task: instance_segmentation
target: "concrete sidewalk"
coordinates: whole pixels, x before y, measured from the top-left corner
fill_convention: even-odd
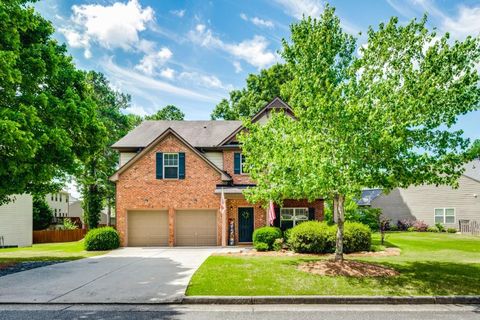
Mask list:
[[[232,251],[232,249],[212,248],[124,248],[113,251],[105,255],[43,267],[0,277],[0,303],[148,303],[176,303],[181,302],[191,277],[208,256],[216,252]]]

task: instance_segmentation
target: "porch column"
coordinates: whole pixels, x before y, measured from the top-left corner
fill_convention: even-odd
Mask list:
[[[175,210],[173,207],[169,207],[168,210],[168,218],[169,230],[169,234],[168,243],[169,247],[173,247],[175,242]]]
[[[221,218],[221,231],[222,229],[221,243],[222,247],[226,247],[227,245],[227,208],[228,208],[227,204],[227,200],[225,198],[225,208],[222,210],[220,210]]]

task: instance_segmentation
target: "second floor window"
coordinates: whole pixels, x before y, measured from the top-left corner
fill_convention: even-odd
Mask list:
[[[248,169],[246,167],[246,163],[245,165],[246,158],[243,154],[239,152],[235,152],[234,155],[234,174],[244,174],[248,173]]]
[[[178,153],[164,153],[163,158],[164,178],[167,179],[178,179],[179,163],[178,158]]]

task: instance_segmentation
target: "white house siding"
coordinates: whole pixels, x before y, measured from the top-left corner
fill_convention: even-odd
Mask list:
[[[47,194],[45,197],[46,201],[53,212],[55,217],[68,217],[69,215],[69,201],[70,196],[68,192],[66,191],[61,191],[57,193]]]
[[[120,167],[122,167],[124,165],[131,159],[136,155],[136,153],[128,152],[121,152],[120,155]]]
[[[222,170],[223,170],[223,153],[221,152],[205,152],[204,154],[206,158],[210,160],[213,163],[219,168]]]
[[[4,245],[10,245],[22,247],[32,245],[32,212],[33,208],[31,195],[23,194],[25,195],[14,195],[15,200],[0,207],[0,238],[3,237]]]
[[[372,201],[371,206],[375,208],[380,208],[383,214],[394,221],[405,219],[413,219],[422,220],[429,225],[434,225],[434,212],[435,208],[455,208],[455,223],[451,224],[445,224],[445,226],[458,228],[458,220],[463,219],[480,221],[480,182],[465,176],[461,176],[459,180],[459,187],[456,189],[446,186],[441,186],[427,185],[414,187],[410,187],[406,189],[395,189],[387,195],[383,194]]]

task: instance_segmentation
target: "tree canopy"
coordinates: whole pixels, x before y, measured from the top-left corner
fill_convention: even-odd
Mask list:
[[[77,143],[77,139],[84,131],[87,124],[84,115],[91,112],[91,106],[85,92],[85,85],[82,72],[76,69],[70,56],[66,55],[66,47],[57,43],[52,37],[54,30],[50,22],[44,19],[23,1],[1,1],[0,6],[0,129],[0,203],[8,201],[8,195],[19,193],[46,193],[58,187],[68,174],[74,174],[76,169],[76,158],[83,153],[81,144]]]
[[[185,115],[180,109],[173,105],[168,105],[158,111],[154,114],[153,115],[145,116],[145,120],[184,120]]]
[[[246,88],[238,90],[231,90],[229,99],[224,99],[216,106],[211,115],[212,120],[220,119],[229,120],[238,120],[244,117],[251,117],[257,113],[266,104],[278,96],[288,102],[288,95],[282,92],[282,88],[292,79],[291,73],[286,65],[282,64],[276,64],[269,68],[261,70],[259,74],[250,74],[246,81]]]
[[[471,142],[462,136],[462,132],[451,129],[459,115],[478,109],[480,100],[479,75],[475,67],[480,61],[479,38],[469,37],[463,41],[450,41],[449,35],[438,36],[425,27],[426,19],[412,21],[406,25],[400,25],[397,18],[369,30],[367,43],[360,49],[360,55],[356,54],[357,40],[341,30],[339,19],[331,7],[327,7],[319,19],[305,18],[291,26],[291,42],[284,40],[281,54],[294,78],[285,89],[295,113],[296,121],[283,114],[274,115],[265,126],[245,122],[249,132],[240,136],[248,168],[257,186],[244,192],[248,200],[265,203],[271,199],[279,203],[288,198],[313,200],[324,196],[333,199],[338,232],[337,239],[337,259],[343,259],[343,217],[345,196],[358,194],[362,187],[384,187],[387,191],[397,187],[425,184],[455,184],[462,171],[462,164],[471,158]]]

